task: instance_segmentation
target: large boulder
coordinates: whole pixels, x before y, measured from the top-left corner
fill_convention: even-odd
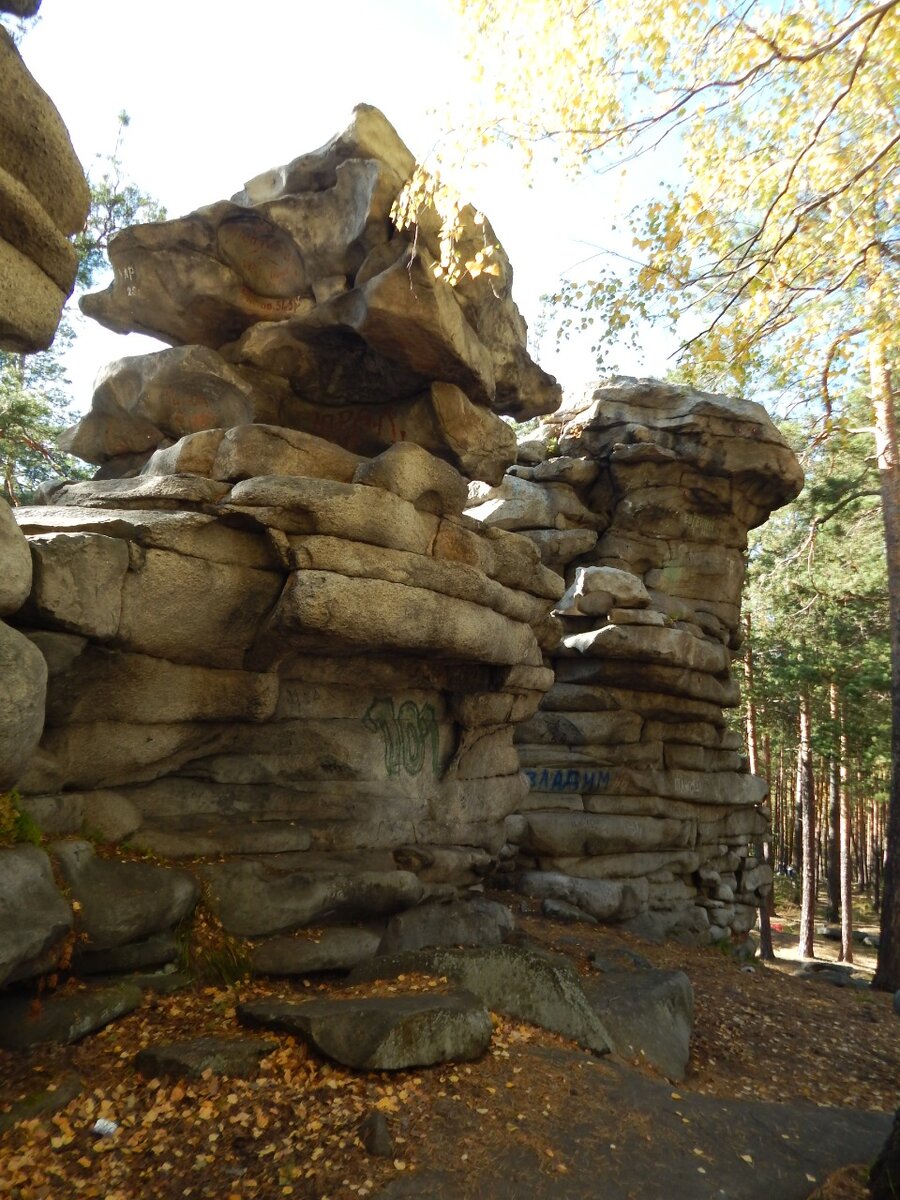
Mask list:
[[[584,982],[586,994],[611,1037],[615,1051],[625,1057],[644,1060],[674,1082],[683,1079],[689,1059],[691,1034],[693,1025],[693,991],[687,975],[680,971],[612,969]]]
[[[20,529],[7,502],[0,496],[0,562],[3,568],[0,574],[0,617],[15,613],[26,600],[31,589],[32,575],[32,562],[28,543]]]
[[[73,926],[73,911],[56,886],[49,859],[43,851],[33,846],[22,845],[9,848],[0,848],[0,986],[10,980],[30,977],[52,968],[63,943]]]
[[[78,258],[68,238],[80,230],[87,214],[90,197],[85,177],[57,108],[28,71],[10,34],[0,27],[0,92],[5,96],[0,117],[0,244],[0,348],[22,353],[46,349],[52,340],[65,302],[74,284]],[[16,6],[27,13],[32,6],[23,3]]]
[[[607,1053],[612,1045],[610,1037],[588,1001],[572,964],[561,956],[550,956],[530,947],[501,945],[487,948],[441,948],[382,955],[350,972],[349,981],[354,983],[377,979],[390,979],[412,973],[444,976],[475,994],[490,1009],[539,1026],[572,1039],[597,1054]]]
[[[317,1050],[345,1066],[368,1071],[400,1070],[454,1060],[463,1061],[478,1058],[487,1048],[493,1031],[490,1015],[474,995],[462,990],[448,993],[405,994],[358,999],[314,1000],[298,1003],[265,1000],[238,1005],[238,1018],[247,1025],[283,1031],[299,1036]]]
[[[409,399],[434,381],[458,385],[473,402],[521,417],[554,410],[559,402],[559,386],[527,356],[525,326],[510,296],[512,274],[501,247],[494,248],[492,272],[454,289],[435,267],[441,232],[433,209],[418,213],[417,233],[392,227],[392,206],[416,164],[384,115],[368,105],[359,105],[348,128],[322,148],[254,179],[231,201],[221,201],[173,222],[131,227],[114,238],[109,249],[115,277],[107,291],[84,298],[83,309],[113,330],[149,332],[177,345],[196,343],[222,352],[231,363],[285,377],[296,394],[316,401],[324,394],[331,404]],[[461,215],[463,253],[469,242],[493,243],[493,231],[469,208]]]
[[[44,721],[47,679],[47,665],[39,649],[21,633],[0,621],[0,789],[9,788],[21,778],[41,738]]]
[[[75,928],[84,936],[86,949],[103,950],[145,940],[153,935],[173,928],[193,910],[199,897],[199,886],[191,873],[147,863],[110,860],[97,857],[90,843],[74,840],[54,844],[54,852],[73,898],[78,904]]]

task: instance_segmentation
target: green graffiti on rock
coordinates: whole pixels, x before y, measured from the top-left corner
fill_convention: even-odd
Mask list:
[[[394,701],[391,697],[379,697],[374,700],[363,718],[363,725],[371,731],[380,733],[384,742],[385,764],[388,775],[397,776],[402,769],[409,775],[419,775],[425,765],[429,749],[431,768],[434,774],[438,775],[438,731],[434,708],[429,704],[419,706],[410,700],[404,701],[396,712]]]

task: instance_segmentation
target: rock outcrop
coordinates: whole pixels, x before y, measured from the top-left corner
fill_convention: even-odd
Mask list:
[[[468,513],[493,529],[516,530],[532,538],[547,565],[563,570],[569,587],[555,610],[564,632],[550,659],[556,680],[533,718],[518,727],[517,746],[531,788],[525,806],[507,822],[508,838],[517,850],[518,887],[530,895],[574,904],[599,920],[636,920],[638,929],[716,939],[748,931],[772,874],[748,855],[748,844],[766,830],[765,781],[749,774],[740,735],[726,726],[724,710],[740,700],[730,661],[741,641],[740,598],[748,531],[799,492],[803,480],[796,458],[759,405],[650,381],[618,380],[596,390],[585,403],[554,418],[522,445],[521,460],[498,488],[473,485]]]
[[[414,162],[382,114],[362,105],[349,128],[321,149],[250,182],[237,196],[170,223],[132,228],[113,240],[114,283],[84,308],[113,329],[153,331],[175,346],[115,363],[99,377],[90,412],[65,436],[66,448],[100,467],[92,481],[46,485],[42,503],[0,515],[0,617],[0,663],[16,662],[0,683],[0,789],[17,783],[22,810],[55,843],[0,850],[0,906],[17,928],[0,932],[0,985],[46,972],[63,951],[84,974],[146,967],[170,961],[199,895],[249,968],[281,975],[364,967],[370,957],[461,943],[460,961],[507,963],[512,917],[501,905],[458,895],[493,874],[562,915],[709,940],[747,931],[771,876],[747,851],[765,827],[765,784],[750,774],[723,712],[739,700],[730,660],[737,645],[747,531],[800,490],[796,460],[760,406],[647,381],[616,381],[517,444],[501,414],[550,414],[560,391],[528,356],[503,249],[492,251],[496,273],[450,287],[435,269],[437,218],[423,211],[416,239],[394,226],[391,208]],[[463,239],[490,245],[494,234],[480,214],[463,211]],[[151,853],[166,864],[119,860],[91,843]],[[22,889],[44,897],[36,913],[22,909]]]
[[[16,772],[23,807],[47,834],[118,843],[190,866],[228,935],[261,940],[326,922],[376,921],[480,879],[499,861],[507,815],[519,807],[525,788],[513,742],[514,725],[530,716],[552,679],[540,651],[556,634],[549,612],[565,588],[526,537],[484,527],[463,514],[471,479],[499,480],[515,455],[515,435],[494,411],[546,412],[558,403],[558,387],[528,358],[505,257],[492,284],[452,289],[432,273],[427,246],[393,228],[390,207],[414,163],[378,110],[360,107],[350,128],[322,149],[253,182],[239,196],[172,223],[132,228],[113,240],[114,283],[84,308],[116,329],[147,329],[185,345],[113,364],[99,379],[91,411],[66,437],[68,449],[102,466],[95,480],[46,487],[46,503],[15,511],[30,544],[17,594],[16,637],[50,678],[41,745]],[[62,869],[80,904],[78,953],[84,960],[168,940],[197,898],[179,868],[103,860],[83,841],[58,848]],[[105,899],[118,886],[130,900],[116,921],[103,919]]]
[[[0,118],[0,335],[0,348],[23,353],[46,349],[53,339],[64,304],[73,289],[77,266],[76,250],[68,238],[81,230],[88,211],[90,197],[84,173],[69,140],[68,132],[53,102],[32,77],[8,32],[0,27],[0,92],[4,96]],[[39,6],[32,2],[7,2],[0,9],[22,16],[33,16]]]

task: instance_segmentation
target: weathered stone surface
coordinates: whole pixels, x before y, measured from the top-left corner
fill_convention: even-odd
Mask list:
[[[54,844],[54,852],[72,896],[80,906],[76,913],[76,930],[86,935],[85,947],[101,950],[142,941],[157,933],[170,929],[192,911],[199,897],[199,888],[195,879],[188,872],[146,863],[98,859],[90,843],[82,841],[67,841]]]
[[[434,379],[458,385],[475,401],[523,416],[554,409],[560,397],[556,383],[531,361],[525,349],[525,327],[509,295],[511,276],[502,248],[494,250],[499,276],[469,280],[455,290],[433,270],[439,227],[435,214],[420,212],[416,235],[404,232],[388,244],[391,207],[414,163],[408,151],[379,111],[359,105],[348,129],[317,151],[256,179],[232,202],[223,201],[176,221],[127,229],[110,246],[115,281],[106,292],[84,299],[84,310],[111,328],[155,333],[169,341],[227,348],[229,359],[285,376],[298,395],[327,396],[332,404],[356,400],[365,381],[381,399],[407,399]],[[483,242],[486,226],[476,226],[473,210],[464,210],[464,239]]]
[[[128,571],[123,588],[119,640],[132,650],[178,662],[225,668],[242,668],[246,653],[281,593],[283,576],[276,572],[237,567],[155,549],[148,549],[138,570]]]
[[[25,1050],[45,1043],[70,1044],[101,1028],[138,1007],[143,997],[140,988],[128,981],[113,986],[87,989],[69,994],[51,994],[43,998],[40,1006],[35,1006],[28,995],[0,995],[0,1047],[11,1050]]]
[[[644,608],[650,605],[650,597],[640,577],[629,572],[611,567],[578,567],[575,572],[575,580],[557,605],[556,611],[570,615],[605,615],[613,608]]]
[[[253,972],[260,974],[278,976],[300,976],[325,971],[347,971],[377,954],[383,931],[370,928],[344,927],[327,927],[311,936],[273,937],[254,946],[250,956]]]
[[[277,674],[210,668],[173,662],[148,655],[126,653],[90,646],[74,662],[69,671],[61,673],[47,707],[47,726],[98,721],[126,721],[130,724],[169,725],[182,722],[207,721],[217,722],[234,721],[264,722],[274,715],[279,696],[279,680]]]
[[[447,382],[434,382],[430,389],[430,400],[442,438],[455,458],[457,467],[470,478],[484,481],[496,485],[502,481],[505,468],[516,459],[515,433],[512,428],[487,409],[471,402],[462,390]],[[426,444],[426,449],[434,449]]]
[[[372,1109],[360,1123],[357,1130],[357,1135],[367,1152],[373,1156],[391,1159],[395,1158],[394,1144],[390,1134],[387,1118],[380,1110]]]
[[[210,885],[210,904],[228,932],[245,937],[260,937],[312,925],[323,918],[343,914],[368,918],[388,915],[416,904],[423,896],[424,888],[415,875],[405,871],[363,872],[353,876],[319,875],[273,871],[254,861],[205,866],[202,873]]]
[[[588,1004],[576,973],[567,959],[546,955],[531,948],[504,945],[488,948],[441,949],[421,950],[381,956],[353,971],[350,976],[350,982],[361,982],[415,972],[445,976],[477,995],[488,1008],[561,1034],[598,1054],[606,1053],[611,1045],[608,1034]]]
[[[498,945],[513,931],[515,924],[514,917],[508,908],[494,901],[476,897],[449,903],[427,903],[395,915],[389,922],[378,947],[378,953],[383,955],[435,946],[461,945],[480,946]]]
[[[578,498],[574,490],[567,483],[541,485],[508,474],[498,487],[492,488],[477,483],[470,486],[468,515],[488,526],[514,531],[544,527],[552,529],[596,528],[597,520]]]
[[[245,378],[208,347],[186,345],[151,354],[123,358],[107,365],[97,378],[90,413],[64,434],[59,444],[69,452],[96,464],[125,455],[144,453],[200,431],[240,426],[254,418],[253,391]]]
[[[174,933],[170,929],[160,933],[154,934],[142,941],[129,943],[104,949],[90,949],[79,943],[73,952],[73,962],[78,974],[96,975],[117,974],[138,971],[173,963],[179,956],[179,945]]]
[[[358,466],[353,477],[353,482],[390,491],[413,504],[417,508],[441,514],[460,514],[466,505],[468,494],[466,480],[453,468],[413,443],[396,443],[375,458]]]
[[[525,871],[517,874],[515,882],[517,890],[526,895],[569,903],[600,921],[627,920],[636,915],[646,901],[648,890],[646,880],[620,881],[576,878],[568,875],[546,871]]]
[[[288,1032],[301,1037],[317,1050],[345,1066],[365,1070],[399,1070],[453,1060],[464,1061],[478,1058],[491,1042],[492,1026],[488,1012],[474,995],[465,990],[445,993],[410,994],[347,1000],[313,1000],[302,1003],[263,1001],[243,1003],[238,1008],[239,1019],[245,1024]]]
[[[135,1055],[134,1066],[146,1078],[171,1078],[200,1079],[205,1071],[228,1077],[253,1078],[258,1072],[260,1060],[277,1048],[277,1043],[258,1038],[232,1038],[204,1037],[148,1046]]]
[[[0,90],[5,98],[0,124],[0,221],[4,236],[0,241],[0,347],[22,353],[46,349],[55,333],[64,302],[72,290],[78,259],[67,237],[80,229],[88,211],[89,195],[84,174],[72,148],[65,125],[52,101],[29,73],[10,35],[4,28],[0,32]],[[37,6],[21,2],[13,7],[28,16]]]
[[[381,580],[359,580],[331,572],[307,571],[290,576],[272,620],[273,628],[283,634],[327,632],[351,646],[372,651],[401,651],[409,653],[435,653],[439,655],[495,663],[540,661],[532,628],[482,606],[415,587],[408,587]],[[360,624],[360,613],[365,613],[365,622]]]
[[[27,599],[32,583],[32,562],[28,544],[20,530],[8,504],[0,496],[0,561],[2,568],[0,575],[0,617],[15,613]]]
[[[0,848],[0,985],[10,979],[25,978],[49,968],[55,960],[54,953],[72,928],[72,910],[55,885],[49,859],[43,851],[34,846],[18,846],[10,848]]]
[[[628,626],[605,625],[599,629],[585,633],[573,634],[563,638],[558,653],[562,655],[573,654],[602,658],[619,658],[681,668],[718,675],[727,671],[730,660],[727,650],[721,646],[676,629]]]
[[[586,856],[596,854],[616,854],[657,850],[663,847],[689,848],[693,843],[696,835],[696,826],[693,822],[662,819],[654,817],[627,816],[587,813],[535,813],[527,814],[520,844],[524,851],[541,856]]]
[[[640,970],[608,970],[585,981],[586,995],[612,1038],[614,1050],[622,1056],[644,1060],[674,1082],[683,1079],[689,1059],[693,1017],[693,991],[687,975],[680,971]]]
[[[120,620],[124,580],[129,567],[129,549],[123,540],[99,534],[66,532],[39,535],[29,539],[33,561],[33,586],[22,616],[32,624],[66,631],[104,641],[116,636]]]
[[[232,490],[223,511],[228,512],[231,505],[238,510],[259,510],[258,520],[293,533],[307,533],[343,537],[355,541],[425,554],[433,543],[438,526],[438,518],[432,514],[418,511],[413,505],[390,492],[357,484],[341,484],[334,481],[301,479],[282,476],[264,476],[238,483]]]
[[[228,492],[227,484],[192,475],[144,476],[137,478],[120,478],[100,479],[64,485],[53,493],[53,505],[95,508],[142,507],[154,507],[173,508],[181,504],[188,506],[214,503]]]
[[[521,534],[529,538],[537,547],[544,565],[562,574],[562,570],[574,559],[589,552],[597,542],[597,531],[582,529],[547,530],[539,529],[521,529]]]
[[[22,776],[40,739],[43,726],[47,681],[47,665],[41,652],[22,634],[0,621],[0,789],[10,788]]]

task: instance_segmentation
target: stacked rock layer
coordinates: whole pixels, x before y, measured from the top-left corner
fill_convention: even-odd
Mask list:
[[[179,869],[95,859],[89,840],[116,842],[190,865],[229,934],[255,938],[349,917],[378,918],[485,875],[504,849],[506,816],[520,807],[525,787],[513,741],[514,724],[531,716],[552,678],[540,651],[555,635],[549,612],[565,588],[528,539],[484,526],[463,514],[471,479],[499,482],[515,455],[515,435],[497,411],[549,412],[558,405],[559,389],[528,357],[504,252],[494,250],[497,274],[454,291],[434,273],[427,237],[396,230],[389,213],[414,160],[381,113],[361,106],[349,129],[323,148],[248,184],[239,196],[176,221],[127,230],[112,242],[115,282],[83,307],[118,330],[148,330],[181,345],[111,365],[98,382],[90,413],[66,436],[66,447],[100,467],[93,481],[48,486],[44,504],[15,511],[30,546],[33,579],[16,601],[16,634],[49,670],[45,727],[38,751],[15,773],[23,805],[46,833],[87,837],[57,852],[71,888],[85,887],[79,919],[87,936],[77,953],[148,959],[196,898]],[[112,868],[158,872],[157,893],[169,897],[152,920],[105,928],[97,891]],[[34,935],[31,958],[6,966],[12,979],[45,966],[48,938]],[[491,227],[469,212],[470,236],[493,243]]]
[[[0,27],[0,93],[4,98],[0,115],[0,348],[23,353],[46,349],[52,341],[65,302],[74,287],[78,254],[68,238],[82,229],[89,208],[89,189],[65,126],[53,102],[29,73],[10,34]],[[38,5],[7,2],[0,9],[20,15],[32,16]]]
[[[518,886],[530,894],[575,904],[601,920],[639,919],[639,927],[717,938],[747,932],[772,873],[748,854],[748,844],[766,831],[765,782],[749,773],[740,734],[727,727],[724,710],[737,705],[740,691],[731,671],[732,654],[740,646],[740,602],[748,530],[798,493],[803,479],[796,458],[759,405],[650,381],[618,380],[594,392],[587,402],[549,422],[520,445],[520,461],[497,489],[475,484],[469,513],[492,528],[526,533],[540,549],[545,563],[565,572],[568,589],[555,610],[564,632],[550,659],[556,678],[535,716],[516,731],[520,758],[531,789],[521,812],[508,822],[508,837],[517,850]]]

